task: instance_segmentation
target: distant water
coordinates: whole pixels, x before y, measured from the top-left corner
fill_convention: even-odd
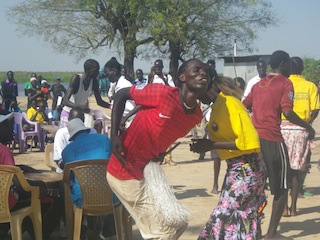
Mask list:
[[[25,95],[24,91],[24,87],[25,83],[18,83],[18,96],[20,97],[24,97]],[[62,85],[65,86],[66,90],[68,88],[69,84],[69,82],[61,82]],[[56,83],[49,83],[50,87],[51,86]]]

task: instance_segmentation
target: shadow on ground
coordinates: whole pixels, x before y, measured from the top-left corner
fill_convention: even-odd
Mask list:
[[[295,238],[293,239],[300,237],[300,238],[309,239],[308,236],[312,235],[319,234],[320,218],[315,218],[317,219],[311,219],[300,222],[284,222],[280,223],[280,228],[279,233],[282,234],[288,232],[292,230],[300,230],[301,232],[297,234],[292,235],[289,237]]]

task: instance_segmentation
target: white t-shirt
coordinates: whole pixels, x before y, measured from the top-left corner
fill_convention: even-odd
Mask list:
[[[246,88],[244,92],[244,98],[248,96],[251,91],[252,87],[258,82],[261,80],[260,76],[258,75],[254,77],[248,81]]]
[[[169,73],[168,75],[164,75],[164,77],[166,80],[169,86],[175,87],[175,85],[172,77]],[[155,73],[153,80],[152,84],[153,83],[157,83],[165,85],[165,83],[163,79],[161,78],[156,74]]]
[[[116,93],[121,89],[131,87],[133,84],[129,81],[123,76],[121,76],[118,80],[115,86],[115,93]],[[135,104],[133,100],[128,100],[125,105],[125,109],[123,113],[123,116],[126,116],[135,106]]]
[[[62,152],[66,146],[70,143],[69,140],[70,136],[67,127],[63,127],[59,129],[58,130],[55,135],[54,141],[54,145],[53,158],[55,162],[56,162],[62,159]],[[91,128],[90,130],[90,134],[95,133],[97,133],[95,129]]]

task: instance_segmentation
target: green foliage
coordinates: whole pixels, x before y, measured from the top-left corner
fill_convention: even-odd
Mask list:
[[[37,75],[42,77],[42,79],[44,79],[51,83],[55,82],[57,76],[59,76],[61,78],[61,82],[69,82],[74,74],[76,74],[76,72],[37,72]],[[14,77],[16,82],[23,83],[28,82],[32,73],[33,72],[16,71],[18,72],[14,72]],[[7,78],[6,74],[8,73],[6,72],[0,72],[0,81],[6,80]]]
[[[107,55],[110,46],[115,47],[124,54],[124,64],[129,75],[133,77],[133,69],[134,59],[139,56],[146,57],[159,57],[159,52],[170,58],[170,65],[176,72],[178,65],[178,61],[193,57],[206,58],[222,55],[229,55],[232,51],[232,42],[236,37],[238,45],[238,51],[253,51],[252,42],[256,37],[255,30],[265,28],[277,22],[269,0],[139,0],[24,0],[12,7],[8,13],[8,19],[15,22],[22,34],[41,37],[48,42],[58,51],[75,56],[78,60],[83,58],[90,53],[96,53],[104,48]],[[143,46],[140,51],[137,50],[139,46]]]
[[[316,83],[320,81],[320,60],[317,60],[313,58],[308,57],[304,57],[303,59],[304,65],[304,70],[302,74],[308,80]]]

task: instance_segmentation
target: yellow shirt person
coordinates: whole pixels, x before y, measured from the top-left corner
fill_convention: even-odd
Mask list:
[[[306,80],[302,75],[294,74],[289,76],[289,80],[290,79],[293,85],[294,91],[294,104],[293,111],[303,120],[307,122],[310,122],[311,116],[311,112],[315,110],[320,109],[320,101],[317,86],[313,83],[309,81]],[[283,115],[282,118],[283,120],[287,120],[286,119]]]
[[[233,96],[226,95],[221,92],[220,93],[216,100],[212,106],[212,112],[210,120],[208,124],[208,129],[211,139],[215,142],[224,142],[235,141],[236,146],[240,150],[233,150],[217,149],[219,155],[221,159],[228,159],[243,155],[252,153],[256,152],[260,152],[260,146],[258,134],[252,123],[248,113],[246,109],[240,100]]]

